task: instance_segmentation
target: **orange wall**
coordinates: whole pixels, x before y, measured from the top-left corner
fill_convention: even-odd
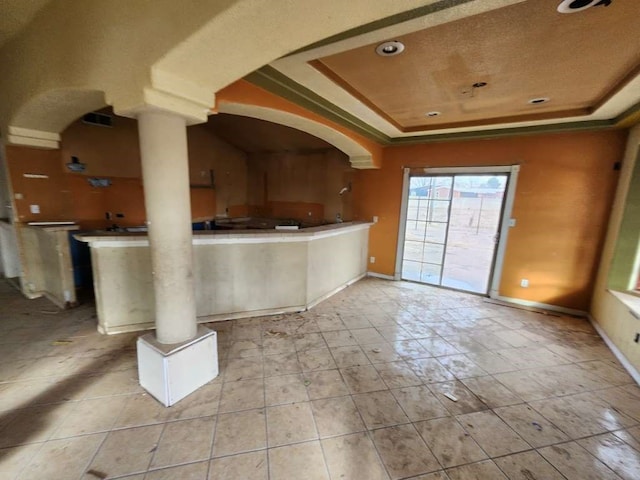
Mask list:
[[[512,217],[517,220],[516,226],[510,229],[500,290],[500,295],[587,311],[618,175],[612,165],[623,158],[626,130],[581,133],[555,134],[487,140],[427,144],[385,148],[382,169],[356,171],[354,183],[354,209],[356,218],[369,220],[376,214],[380,222],[371,228],[369,255],[376,257],[376,263],[368,265],[370,270],[381,274],[394,275],[402,185],[402,167],[521,165]],[[520,278],[529,278],[530,288],[520,288]]]
[[[19,222],[44,221],[76,221],[84,228],[104,228],[116,223],[121,226],[143,225],[145,218],[143,192],[140,178],[102,177],[111,179],[111,186],[104,188],[91,187],[87,176],[76,173],[65,172],[61,165],[60,150],[45,150],[21,147],[7,146],[7,157],[11,181],[14,194],[23,197],[14,199]],[[23,173],[35,173],[49,175],[47,179],[24,178]],[[117,218],[107,221],[104,215],[106,211],[123,214],[125,218]],[[37,214],[29,212],[32,204],[39,205],[41,213]]]
[[[58,220],[70,220],[70,193],[66,183],[66,176],[60,166],[60,150],[46,150],[12,146],[6,146],[6,160],[16,208],[14,215],[18,215],[18,220],[22,222],[35,221],[39,219]],[[26,178],[23,174],[36,174],[49,176],[48,178],[38,179]],[[41,214],[30,214],[30,205],[39,205]]]
[[[340,190],[349,183],[354,170],[344,154],[335,149],[322,152],[306,153],[285,152],[281,153],[251,153],[248,158],[248,199],[251,214],[255,216],[267,216],[279,218],[292,218],[314,223],[325,221],[334,222],[338,212],[346,220],[351,220],[352,193],[339,194]]]
[[[134,120],[113,116],[113,128],[88,125],[77,120],[62,133],[61,150],[46,150],[23,147],[8,146],[6,153],[13,193],[23,197],[14,199],[19,222],[42,221],[77,221],[83,229],[104,228],[116,223],[120,226],[143,225],[146,219],[139,152],[137,124]],[[187,129],[188,137],[190,178],[192,185],[211,185],[210,170],[214,170],[216,188],[191,188],[192,218],[198,220],[211,218],[230,207],[235,210],[246,210],[246,154],[217,138],[203,125]],[[64,165],[71,160],[71,156],[77,156],[86,166],[84,173],[72,173]],[[88,182],[89,177],[109,178],[111,186],[104,188],[92,187]],[[47,179],[24,178],[25,172],[47,175]],[[32,203],[40,206],[40,214],[32,214],[29,207]],[[110,221],[105,218],[106,211],[114,215]],[[123,213],[123,218],[116,218],[116,213]]]
[[[71,156],[77,156],[81,162],[86,164],[86,169],[82,175],[97,176],[106,176],[136,178],[141,178],[141,168],[137,124],[136,120],[113,115],[113,127],[109,128],[86,124],[79,120],[69,125],[61,135],[62,139],[61,146],[62,163],[67,163],[71,161]]]
[[[214,215],[228,215],[247,205],[247,158],[245,153],[218,138],[206,124],[188,127],[188,145],[190,176],[190,184],[195,185],[210,185],[211,181],[210,170],[213,170],[215,187],[214,196]],[[203,199],[205,195],[201,190],[198,194]],[[199,217],[206,215],[193,215]]]

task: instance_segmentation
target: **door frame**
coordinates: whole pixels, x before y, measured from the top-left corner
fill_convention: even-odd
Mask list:
[[[475,174],[508,173],[508,178],[503,205],[503,210],[499,225],[499,236],[492,271],[490,272],[491,280],[489,291],[489,298],[497,298],[499,294],[499,289],[503,268],[509,229],[515,226],[516,220],[511,216],[513,207],[520,165],[512,165],[508,166],[453,167],[403,168],[403,180],[401,206],[394,280],[401,280],[402,270],[402,262],[404,251],[406,225],[408,209],[410,178],[412,171],[421,170],[421,175],[426,176],[444,174],[458,175],[463,174]]]

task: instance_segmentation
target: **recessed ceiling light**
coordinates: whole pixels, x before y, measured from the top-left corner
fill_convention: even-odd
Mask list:
[[[424,114],[428,117],[436,117],[441,115],[441,112],[437,111],[431,111]]]
[[[563,0],[557,8],[557,11],[561,13],[574,13],[583,11],[594,6],[602,5],[607,6],[611,4],[612,0]]]
[[[546,103],[550,101],[550,99],[546,97],[536,97],[538,98],[533,98],[529,100],[528,101],[529,104],[535,105],[542,104]]]
[[[389,41],[381,44],[376,47],[376,53],[381,56],[385,56],[385,57],[397,55],[403,52],[405,48],[404,44],[398,41]]]

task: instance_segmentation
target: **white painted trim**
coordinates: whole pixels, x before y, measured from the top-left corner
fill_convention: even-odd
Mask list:
[[[29,146],[31,147],[49,149],[57,149],[61,140],[61,136],[57,133],[37,130],[13,126],[8,127],[7,143],[11,145]]]
[[[640,320],[640,296],[637,295],[637,293],[629,293],[612,290],[608,290],[609,293],[626,306],[633,317]]]
[[[309,133],[326,141],[347,155],[353,168],[359,169],[370,168],[375,168],[372,153],[366,148],[352,138],[337,130],[314,120],[281,110],[261,106],[235,103],[221,101],[218,106],[218,112],[255,118],[268,121],[286,126]]]
[[[490,298],[497,300],[518,305],[521,305],[529,307],[538,308],[580,317],[587,317],[588,313],[584,311],[538,302],[502,296],[498,295]]]
[[[394,281],[399,280],[393,276],[379,273],[375,272],[367,272],[366,276],[371,277],[377,278]]]
[[[618,360],[632,377],[639,386],[640,384],[640,373],[629,361],[613,342],[602,328],[592,316],[588,313],[587,317],[599,335]]]
[[[124,333],[136,332],[141,331],[151,330],[155,329],[155,321],[153,322],[149,322],[131,325],[119,325],[111,327],[98,323],[97,329],[98,333],[105,335],[114,335]]]
[[[500,235],[496,249],[496,255],[492,273],[492,278],[489,290],[489,296],[494,299],[499,295],[499,291],[502,274],[507,243],[510,226],[511,214],[512,214],[520,166],[514,165],[510,167],[510,173],[507,186],[506,196],[504,203],[503,213],[500,224]]]
[[[58,141],[28,137],[26,137],[15,135],[7,135],[7,143],[10,145],[23,146],[36,148],[49,149],[54,150],[59,148],[59,143]]]
[[[365,277],[368,274],[363,273],[339,286],[331,291],[319,297],[312,301],[307,304],[306,309],[310,309],[344,289],[355,283]]]
[[[57,142],[61,142],[61,137],[59,133],[38,130],[20,127],[13,126],[9,126],[8,131],[9,135],[13,135],[43,140],[47,140]]]
[[[119,248],[142,247],[148,247],[149,243],[148,239],[136,239],[118,240],[117,238],[111,237],[107,240],[100,240],[94,237],[90,240],[84,239],[80,236],[77,237],[78,240],[87,242],[91,248]]]
[[[509,165],[505,166],[479,166],[457,167],[425,167],[423,170],[425,175],[448,174],[456,175],[472,173],[474,174],[493,173],[509,173],[513,171],[514,166]],[[410,169],[416,171],[419,169]]]
[[[402,275],[402,264],[404,249],[406,225],[408,210],[408,202],[410,182],[410,168],[403,168],[403,179],[399,227],[398,236],[396,255],[396,262],[393,280],[400,280]]]

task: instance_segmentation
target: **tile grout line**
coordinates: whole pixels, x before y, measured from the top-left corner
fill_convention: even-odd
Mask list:
[[[270,480],[271,478],[271,465],[269,441],[269,433],[268,418],[269,416],[266,398],[266,371],[264,361],[264,347],[262,351],[263,365],[263,375],[262,379],[263,389],[263,402],[265,437],[265,445],[266,449],[265,452],[267,464],[267,479]],[[261,324],[260,335],[261,345],[264,346],[264,331]],[[296,361],[297,359],[297,352],[296,354]]]

